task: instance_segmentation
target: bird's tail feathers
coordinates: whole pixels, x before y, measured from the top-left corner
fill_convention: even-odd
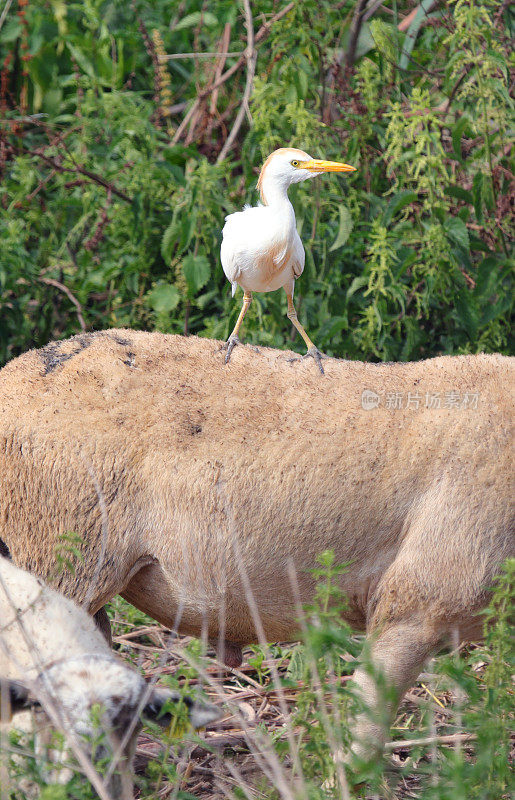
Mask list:
[[[237,289],[238,285],[236,281],[233,281],[232,284],[232,297],[234,297]]]

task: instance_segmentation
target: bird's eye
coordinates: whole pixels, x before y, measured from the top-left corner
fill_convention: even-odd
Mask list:
[[[298,167],[300,162],[297,160],[292,160],[291,163],[292,166],[297,167]]]

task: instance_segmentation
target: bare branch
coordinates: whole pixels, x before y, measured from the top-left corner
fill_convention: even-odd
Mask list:
[[[247,76],[245,89],[241,104],[232,128],[217,159],[217,164],[225,159],[238,133],[246,113],[248,103],[252,90],[257,58],[257,52],[254,46],[254,39],[253,22],[250,4],[249,0],[244,0],[245,13],[247,33],[247,47],[246,51],[247,69]]]
[[[368,5],[364,12],[363,17],[363,23],[369,20],[373,15],[383,4],[385,0],[372,0]]]
[[[200,103],[200,99],[202,98],[202,94],[197,97],[180,124],[175,133],[172,140],[172,145],[178,142],[189,123],[194,114],[195,114]]]
[[[355,59],[357,44],[366,8],[367,0],[358,0],[354,13],[351,25],[349,43],[346,56],[346,64],[348,68],[352,67]]]
[[[437,736],[439,735],[415,739],[394,741],[386,743],[384,747],[385,751],[390,752],[402,748],[408,748],[420,746],[425,746],[435,744],[455,744],[458,742],[463,742],[474,741],[478,737],[474,734],[462,733],[457,733],[446,735]]]
[[[78,320],[82,330],[85,332],[87,328],[85,322],[82,312],[82,308],[79,302],[67,286],[57,280],[50,278],[40,277],[38,281],[53,286],[63,292],[76,307]]]
[[[290,11],[294,8],[295,4],[294,2],[291,2],[274,15],[266,22],[261,26],[257,33],[255,37],[255,45],[261,42],[269,32],[273,24],[286,15]]]
[[[173,138],[172,143],[177,143],[196,111],[201,101],[234,75],[245,62],[246,58],[246,50],[235,63],[227,70],[211,85],[199,93],[177,130]],[[294,7],[294,2],[291,2],[282,9],[261,26],[254,38],[254,45],[257,46],[268,34],[273,24],[290,12]]]
[[[56,160],[45,155],[35,150],[23,147],[23,152],[41,159],[52,167],[58,172],[62,173],[64,172],[79,173],[87,177],[94,182],[100,185],[125,201],[131,204],[133,201],[131,197],[121,190],[117,189],[114,185],[95,173],[94,173],[75,163],[74,167],[67,167],[60,163]]]
[[[231,28],[230,24],[226,23],[220,44],[219,58],[216,64],[213,79],[213,83],[217,81],[220,77],[224,68],[226,59],[230,53],[224,52],[228,47],[230,42]],[[215,89],[212,93],[211,98],[210,109],[209,109],[211,116],[215,115],[219,90],[220,89]]]
[[[177,53],[159,57],[160,61],[176,60],[198,58],[218,58],[221,56],[226,57],[244,56],[245,54],[240,51],[233,52],[214,52],[194,53],[196,52],[188,53]]]
[[[0,16],[0,28],[2,27],[8,12],[12,3],[12,0],[6,0],[2,13]]]
[[[413,21],[421,8],[426,17],[431,13],[438,4],[439,0],[435,0],[426,10],[422,5],[417,6],[405,17],[401,21],[398,25],[398,30],[402,32],[406,31],[410,26]]]

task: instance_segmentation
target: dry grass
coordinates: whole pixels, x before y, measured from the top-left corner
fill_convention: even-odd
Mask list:
[[[250,798],[269,797],[270,781],[274,782],[274,765],[269,763],[260,731],[264,726],[269,737],[286,739],[289,721],[284,712],[294,709],[304,686],[299,682],[278,691],[270,673],[275,668],[280,677],[285,678],[296,644],[280,644],[274,649],[278,657],[264,659],[258,669],[249,663],[256,655],[251,648],[244,651],[244,661],[239,669],[228,669],[215,660],[214,651],[207,650],[200,679],[181,677],[192,640],[188,637],[178,637],[170,644],[170,633],[157,623],[142,624],[127,622],[124,616],[125,605],[117,603],[113,623],[114,645],[121,656],[137,664],[148,679],[173,674],[182,685],[187,681],[190,686],[201,681],[210,699],[228,709],[223,719],[187,743],[171,747],[160,737],[152,735],[146,730],[140,734],[134,767],[138,776],[144,775],[150,761],[173,761],[182,780],[173,784],[164,779],[154,796],[161,798],[175,797],[180,789],[205,800],[221,800],[232,796],[235,787],[244,788],[242,796]],[[456,730],[460,719],[458,694],[440,687],[435,673],[428,672],[421,675],[418,682],[407,692],[392,727],[393,741],[387,745],[390,761],[388,782],[390,789],[385,785],[384,796],[401,800],[419,797],[422,768],[435,758],[437,744],[464,748],[472,759],[474,752],[474,737]],[[286,757],[279,767],[287,785],[291,777],[291,757]],[[417,748],[413,758],[413,739],[428,739],[425,749]],[[479,680],[485,665],[480,662],[476,669]],[[135,795],[142,798],[147,796],[144,791]],[[298,738],[300,731],[293,729],[293,735]],[[368,799],[379,797],[365,794]]]

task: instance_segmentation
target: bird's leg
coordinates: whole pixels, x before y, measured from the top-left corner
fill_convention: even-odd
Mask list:
[[[324,374],[324,372],[321,361],[325,357],[314,344],[309,337],[298,319],[296,310],[293,301],[293,296],[287,293],[288,307],[287,316],[295,327],[302,337],[308,349],[304,357],[313,357],[319,368],[321,373]]]
[[[240,327],[250,305],[252,300],[252,293],[248,291],[244,291],[243,305],[233,331],[224,346],[227,351],[225,358],[225,363],[229,362],[232,351],[236,345],[240,343],[238,335]]]

